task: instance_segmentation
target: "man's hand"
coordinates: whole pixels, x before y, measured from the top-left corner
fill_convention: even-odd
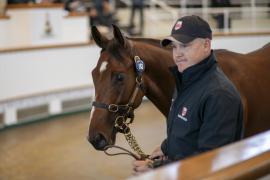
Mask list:
[[[133,172],[134,170],[133,174],[136,175],[143,174],[141,173],[146,172],[152,169],[150,167],[149,165],[153,163],[154,158],[155,159],[158,159],[162,160],[166,159],[166,158],[163,153],[160,146],[158,146],[152,153],[149,158],[151,159],[141,160],[137,160],[133,161]],[[153,159],[153,160],[149,160],[152,159]]]
[[[152,153],[150,156],[150,159],[164,159],[165,157],[161,149],[161,146],[158,146]]]
[[[150,170],[151,168],[149,166],[150,163],[152,163],[152,160],[148,159],[144,160],[137,160],[133,161],[133,173],[134,175],[138,175],[142,174],[142,173]]]

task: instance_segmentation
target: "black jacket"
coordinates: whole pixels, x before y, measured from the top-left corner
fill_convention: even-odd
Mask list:
[[[178,160],[228,144],[241,139],[243,135],[243,108],[240,97],[238,92],[232,83],[225,75],[218,66],[213,51],[211,55],[200,63],[188,68],[181,74],[178,70],[176,66],[171,69],[176,79],[176,89],[172,101],[171,109],[167,121],[167,137],[162,143],[161,148],[164,154],[168,156],[169,160],[173,161]]]

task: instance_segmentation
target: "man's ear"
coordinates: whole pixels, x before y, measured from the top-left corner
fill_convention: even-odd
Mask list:
[[[207,38],[206,38],[204,42],[204,47],[206,50],[207,52],[210,48],[211,51],[211,40]]]

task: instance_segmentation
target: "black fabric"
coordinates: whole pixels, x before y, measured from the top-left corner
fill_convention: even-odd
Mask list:
[[[192,16],[185,16],[177,20],[173,27],[171,31],[171,35],[168,37],[167,37],[161,41],[161,46],[167,46],[170,42],[174,40],[178,41],[182,43],[187,43],[191,41],[196,38],[205,38],[212,39],[212,31],[208,23],[200,17],[195,15],[190,15]],[[175,38],[173,39],[169,38],[171,37]]]
[[[108,109],[109,107],[109,105],[104,103],[101,103],[94,101],[92,102],[92,106],[98,107],[99,108]]]
[[[234,86],[217,65],[213,51],[210,56],[198,64],[188,68],[181,74],[175,66],[171,70],[176,78],[176,89],[172,101],[171,109],[167,121],[167,139],[164,140],[161,146],[163,153],[168,156],[169,160],[173,161],[178,160],[228,144],[240,140],[243,136],[243,109],[239,93]]]
[[[185,16],[177,20],[171,32],[172,35],[186,35],[192,37],[196,37],[207,38],[212,39],[212,32],[210,27],[208,23],[204,20],[198,16],[193,15],[191,16]],[[178,30],[178,28],[176,28],[177,23],[178,23],[181,22],[181,26]]]

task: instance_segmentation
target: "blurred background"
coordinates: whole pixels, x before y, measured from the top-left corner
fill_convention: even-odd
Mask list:
[[[94,93],[91,71],[95,66],[99,57],[100,50],[92,40],[90,29],[92,25],[97,26],[101,32],[111,38],[111,24],[117,24],[126,36],[160,39],[170,34],[171,27],[179,17],[194,14],[200,16],[209,22],[213,31],[213,49],[226,49],[240,53],[247,53],[260,48],[270,42],[270,0],[264,0],[105,0],[0,0],[0,161],[0,179],[76,179],[123,179],[131,176],[131,158],[125,156],[115,157],[108,157],[102,152],[97,152],[86,140],[89,123],[89,113]],[[134,133],[142,147],[149,153],[165,138],[165,119],[151,103],[145,100],[136,113],[136,118],[133,127]],[[128,147],[123,137],[119,135],[117,139],[117,144]],[[148,131],[154,127],[159,131]]]

